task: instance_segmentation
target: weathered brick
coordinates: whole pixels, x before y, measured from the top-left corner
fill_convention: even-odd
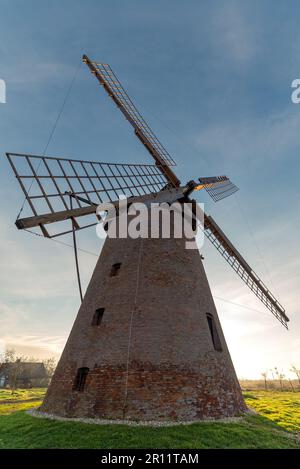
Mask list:
[[[107,239],[102,251],[63,353],[42,406],[42,411],[61,416],[140,419],[145,420],[189,420],[207,418],[218,418],[237,415],[246,409],[222,331],[205,272],[198,251],[185,249],[185,239]],[[207,312],[213,315],[223,351],[215,351],[207,321]],[[83,392],[73,391],[73,384],[79,367],[89,367],[89,372]],[[101,323],[98,327],[91,324],[96,308],[106,308]],[[110,277],[111,266],[118,262],[122,264],[117,276]],[[131,316],[132,320],[131,339],[129,343]]]

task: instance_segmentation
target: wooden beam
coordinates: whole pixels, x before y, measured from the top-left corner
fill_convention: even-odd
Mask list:
[[[19,219],[15,223],[18,229],[27,229],[39,226],[75,218],[92,214],[96,215],[97,205],[92,205],[68,210],[59,211],[55,213],[50,213]],[[138,203],[149,203],[154,202],[159,203],[166,202],[171,203],[183,197],[191,190],[190,186],[182,186],[182,187],[167,189],[161,191],[157,193],[153,193],[142,196],[131,197],[127,199],[128,204]],[[111,202],[105,202],[108,204],[113,204],[116,208],[119,204],[119,200]]]
[[[91,214],[96,213],[97,205],[93,206],[90,206],[78,208],[70,210],[59,211],[55,213],[44,214],[36,216],[29,217],[16,220],[15,223],[18,229],[27,229],[42,225],[48,224],[69,219],[75,217],[85,216]]]

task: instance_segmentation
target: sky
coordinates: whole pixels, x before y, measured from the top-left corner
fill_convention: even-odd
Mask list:
[[[277,367],[287,375],[292,364],[300,367],[300,275],[299,236],[300,106],[291,102],[291,82],[300,76],[299,42],[300,3],[292,0],[284,2],[263,1],[133,0],[51,0],[0,0],[0,79],[5,80],[7,90],[6,103],[0,105],[0,348],[13,348],[20,354],[42,358],[60,355],[78,310],[79,300],[72,248],[19,230],[13,225],[23,200],[21,192],[5,158],[5,152],[42,154],[49,139],[71,81],[76,73],[75,81],[47,150],[47,155],[111,162],[151,163],[151,159],[133,133],[131,128],[93,78],[85,65],[79,66],[84,53],[96,61],[109,63],[143,115],[178,164],[176,171],[182,181],[220,174],[227,174],[241,190],[237,194],[216,204],[203,192],[197,197],[285,308],[290,320],[289,332],[285,330],[246,287],[207,240],[203,248],[204,264],[233,361],[239,378],[259,378],[262,372]],[[83,285],[85,290],[102,245],[91,228],[77,235],[81,250],[79,258]],[[66,236],[62,241],[71,243]]]

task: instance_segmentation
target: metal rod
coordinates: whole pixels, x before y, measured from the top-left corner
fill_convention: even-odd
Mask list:
[[[78,282],[79,292],[81,300],[81,304],[83,300],[83,298],[81,282],[79,267],[78,254],[77,250],[76,235],[76,231],[74,221],[71,217],[72,227],[73,244],[74,250],[75,259],[77,278]],[[72,198],[70,195],[70,207],[72,211],[73,206],[72,202]]]

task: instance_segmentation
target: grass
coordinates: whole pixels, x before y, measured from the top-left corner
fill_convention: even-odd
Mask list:
[[[44,396],[45,392],[45,388],[36,388],[32,389],[18,389],[13,391],[6,389],[0,389],[0,404],[4,401],[11,400],[20,400],[37,399],[41,400]]]
[[[244,393],[244,397],[246,398],[247,405],[263,416],[269,419],[282,428],[291,432],[299,433],[300,437],[300,392],[291,392],[259,391]]]
[[[300,448],[300,393],[253,391],[245,393],[246,404],[256,411],[258,415],[249,415],[237,422],[225,423],[197,423],[190,425],[179,425],[172,427],[151,428],[147,427],[130,427],[122,425],[98,425],[69,422],[62,422],[32,417],[24,412],[28,409],[40,405],[44,390],[40,389],[19,390],[14,396],[15,402],[11,402],[12,398],[11,392],[0,390],[0,448],[154,448]]]

